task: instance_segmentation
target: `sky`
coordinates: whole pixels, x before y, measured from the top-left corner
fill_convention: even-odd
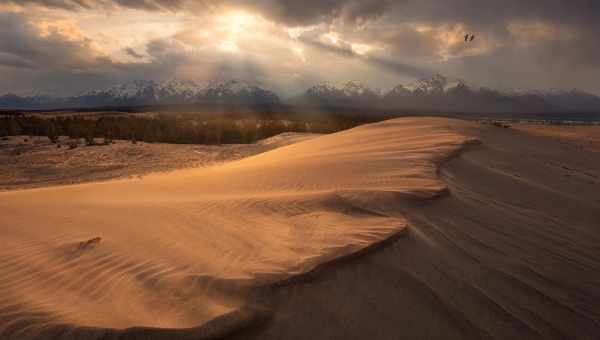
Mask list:
[[[268,88],[283,96],[292,96],[317,83],[355,80],[383,90],[438,73],[482,86],[503,89],[521,89],[578,88],[600,95],[600,0],[504,0],[305,0],[301,1],[261,0],[0,0],[0,93],[70,95],[138,79],[164,81],[176,78],[195,80],[200,83],[211,81],[240,80]],[[466,33],[475,34],[475,40],[466,44],[463,38]]]

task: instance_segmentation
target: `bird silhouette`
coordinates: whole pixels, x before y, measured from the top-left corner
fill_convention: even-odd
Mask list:
[[[472,41],[476,38],[474,37],[476,36],[472,35],[471,34],[469,42],[470,41]]]
[[[464,41],[467,42],[469,38],[469,34],[466,34],[464,37]]]

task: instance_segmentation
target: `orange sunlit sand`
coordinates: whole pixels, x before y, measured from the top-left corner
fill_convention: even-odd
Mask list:
[[[425,199],[438,195],[445,185],[436,178],[436,164],[461,147],[468,139],[448,129],[443,119],[400,119],[369,125],[303,142],[223,165],[110,182],[0,193],[0,224],[2,228],[2,258],[8,259],[0,269],[0,284],[4,293],[0,308],[12,313],[0,313],[3,322],[18,322],[22,314],[39,313],[39,319],[31,325],[33,329],[55,323],[71,323],[76,325],[115,328],[138,326],[174,328],[194,327],[245,304],[242,294],[228,294],[227,286],[249,287],[271,283],[311,270],[320,263],[354,252],[404,230],[407,223],[396,207],[402,200]],[[90,247],[78,246],[82,241],[101,237]]]

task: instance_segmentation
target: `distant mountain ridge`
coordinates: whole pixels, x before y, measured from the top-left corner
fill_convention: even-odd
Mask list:
[[[313,86],[300,96],[293,98],[289,101],[292,105],[307,107],[342,108],[377,108],[383,110],[399,111],[464,112],[503,113],[524,112],[600,112],[600,97],[578,90],[562,91],[558,90],[544,91],[521,91],[505,92],[471,85],[462,80],[449,78],[437,74],[431,77],[421,79],[409,84],[399,84],[384,94],[377,90],[373,90],[359,83],[351,82],[334,85],[325,84]]]
[[[327,83],[313,86],[308,89],[304,95],[288,100],[288,103],[292,105],[320,107],[326,108],[329,107],[333,108],[341,106],[348,107],[375,107],[374,104],[377,103],[381,95],[379,91],[373,90],[367,86],[357,81],[349,81],[343,83],[333,84]]]
[[[104,89],[89,91],[78,95],[65,98],[55,97],[22,97],[11,94],[0,96],[0,108],[22,108],[26,109],[47,108],[77,108],[131,106],[159,105],[200,104],[261,105],[271,105],[279,103],[279,98],[273,93],[260,87],[234,80],[223,82],[212,82],[204,87],[191,80],[174,79],[165,83],[143,80],[137,80]]]
[[[600,97],[580,90],[554,90],[500,91],[469,84],[459,79],[448,78],[437,74],[431,77],[421,79],[409,84],[400,84],[385,93],[377,89],[373,89],[358,81],[351,81],[334,84],[328,83],[314,85],[301,94],[282,103],[290,107],[324,109],[371,109],[397,111],[466,112],[496,113],[559,112],[600,112]],[[90,91],[76,96],[63,98],[44,96],[23,97],[11,94],[0,96],[0,108],[15,109],[84,108],[105,107],[193,104],[252,106],[275,106],[282,105],[281,101],[275,93],[257,86],[234,80],[223,82],[211,82],[206,85],[200,85],[191,80],[175,79],[164,83],[144,80],[138,80],[99,90]]]

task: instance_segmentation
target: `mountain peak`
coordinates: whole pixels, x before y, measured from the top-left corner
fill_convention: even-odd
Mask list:
[[[467,86],[463,80],[457,79],[452,79],[444,76],[440,74],[435,74],[432,76],[427,78],[423,78],[409,85],[405,86],[405,88],[412,92],[420,92],[426,94],[442,94],[446,92],[451,89],[455,88],[459,86]]]
[[[359,81],[348,81],[338,84],[336,87],[344,93],[344,95],[349,96],[376,95],[380,95],[376,92],[363,83]]]
[[[207,91],[216,92],[220,93],[220,95],[226,95],[252,94],[261,91],[267,91],[255,85],[251,85],[243,81],[235,80],[228,80],[223,82],[211,81],[207,87]]]
[[[372,89],[360,81],[343,81],[335,84],[329,83],[318,84],[311,87],[306,91],[306,95],[319,97],[324,96],[353,97],[366,96],[378,96],[379,92]]]

